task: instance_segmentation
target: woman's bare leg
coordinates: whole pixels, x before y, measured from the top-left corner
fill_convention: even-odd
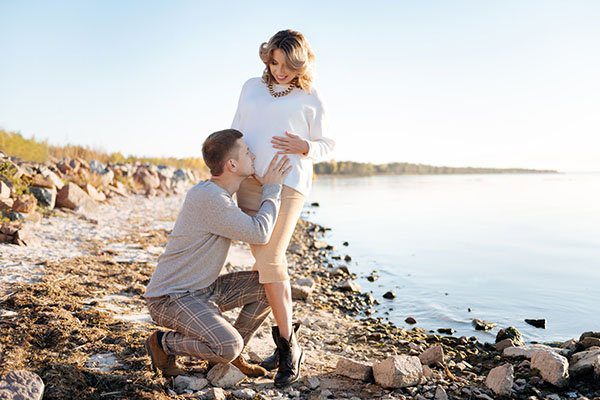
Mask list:
[[[277,325],[279,329],[280,336],[287,340],[291,337],[292,329],[292,325],[293,305],[292,301],[290,281],[288,280],[281,282],[265,283],[263,285],[265,289],[267,298],[270,305]]]

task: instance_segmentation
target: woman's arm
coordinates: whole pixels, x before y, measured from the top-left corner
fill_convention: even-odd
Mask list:
[[[309,131],[309,139],[305,139],[295,134],[289,132],[285,132],[285,136],[274,136],[271,142],[274,148],[278,150],[278,154],[299,154],[310,158],[314,160],[319,160],[325,157],[332,152],[335,146],[335,141],[329,136],[324,136],[322,131],[326,131],[325,114],[322,103],[316,92],[312,92],[316,98],[316,103],[310,110],[311,115],[308,115]]]

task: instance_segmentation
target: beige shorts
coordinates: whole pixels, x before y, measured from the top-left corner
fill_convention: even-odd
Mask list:
[[[281,205],[274,229],[269,242],[265,245],[251,245],[251,251],[256,261],[253,270],[259,271],[259,282],[263,284],[289,280],[286,252],[288,246],[304,205],[304,197],[300,192],[283,185],[281,196]],[[243,181],[237,193],[238,206],[247,214],[254,215],[259,211],[262,194],[262,185],[252,176]]]

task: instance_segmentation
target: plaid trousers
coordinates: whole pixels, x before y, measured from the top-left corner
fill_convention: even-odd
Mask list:
[[[186,355],[214,362],[223,363],[229,362],[237,358],[269,313],[270,309],[263,286],[259,281],[257,271],[240,271],[219,276],[209,287],[191,292],[155,297],[146,299],[151,318],[159,325],[171,329],[162,336],[162,347],[168,355]],[[232,326],[221,313],[242,306],[239,316]]]

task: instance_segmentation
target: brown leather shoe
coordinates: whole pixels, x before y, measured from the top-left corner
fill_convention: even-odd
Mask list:
[[[167,355],[158,342],[158,332],[155,332],[149,336],[145,343],[145,348],[151,359],[152,370],[156,373],[159,369],[164,377],[168,377],[186,374],[186,371],[177,366],[175,355]]]
[[[250,364],[244,359],[242,355],[241,355],[231,362],[231,364],[238,368],[244,374],[249,377],[261,377],[267,375],[267,370],[256,364]]]

